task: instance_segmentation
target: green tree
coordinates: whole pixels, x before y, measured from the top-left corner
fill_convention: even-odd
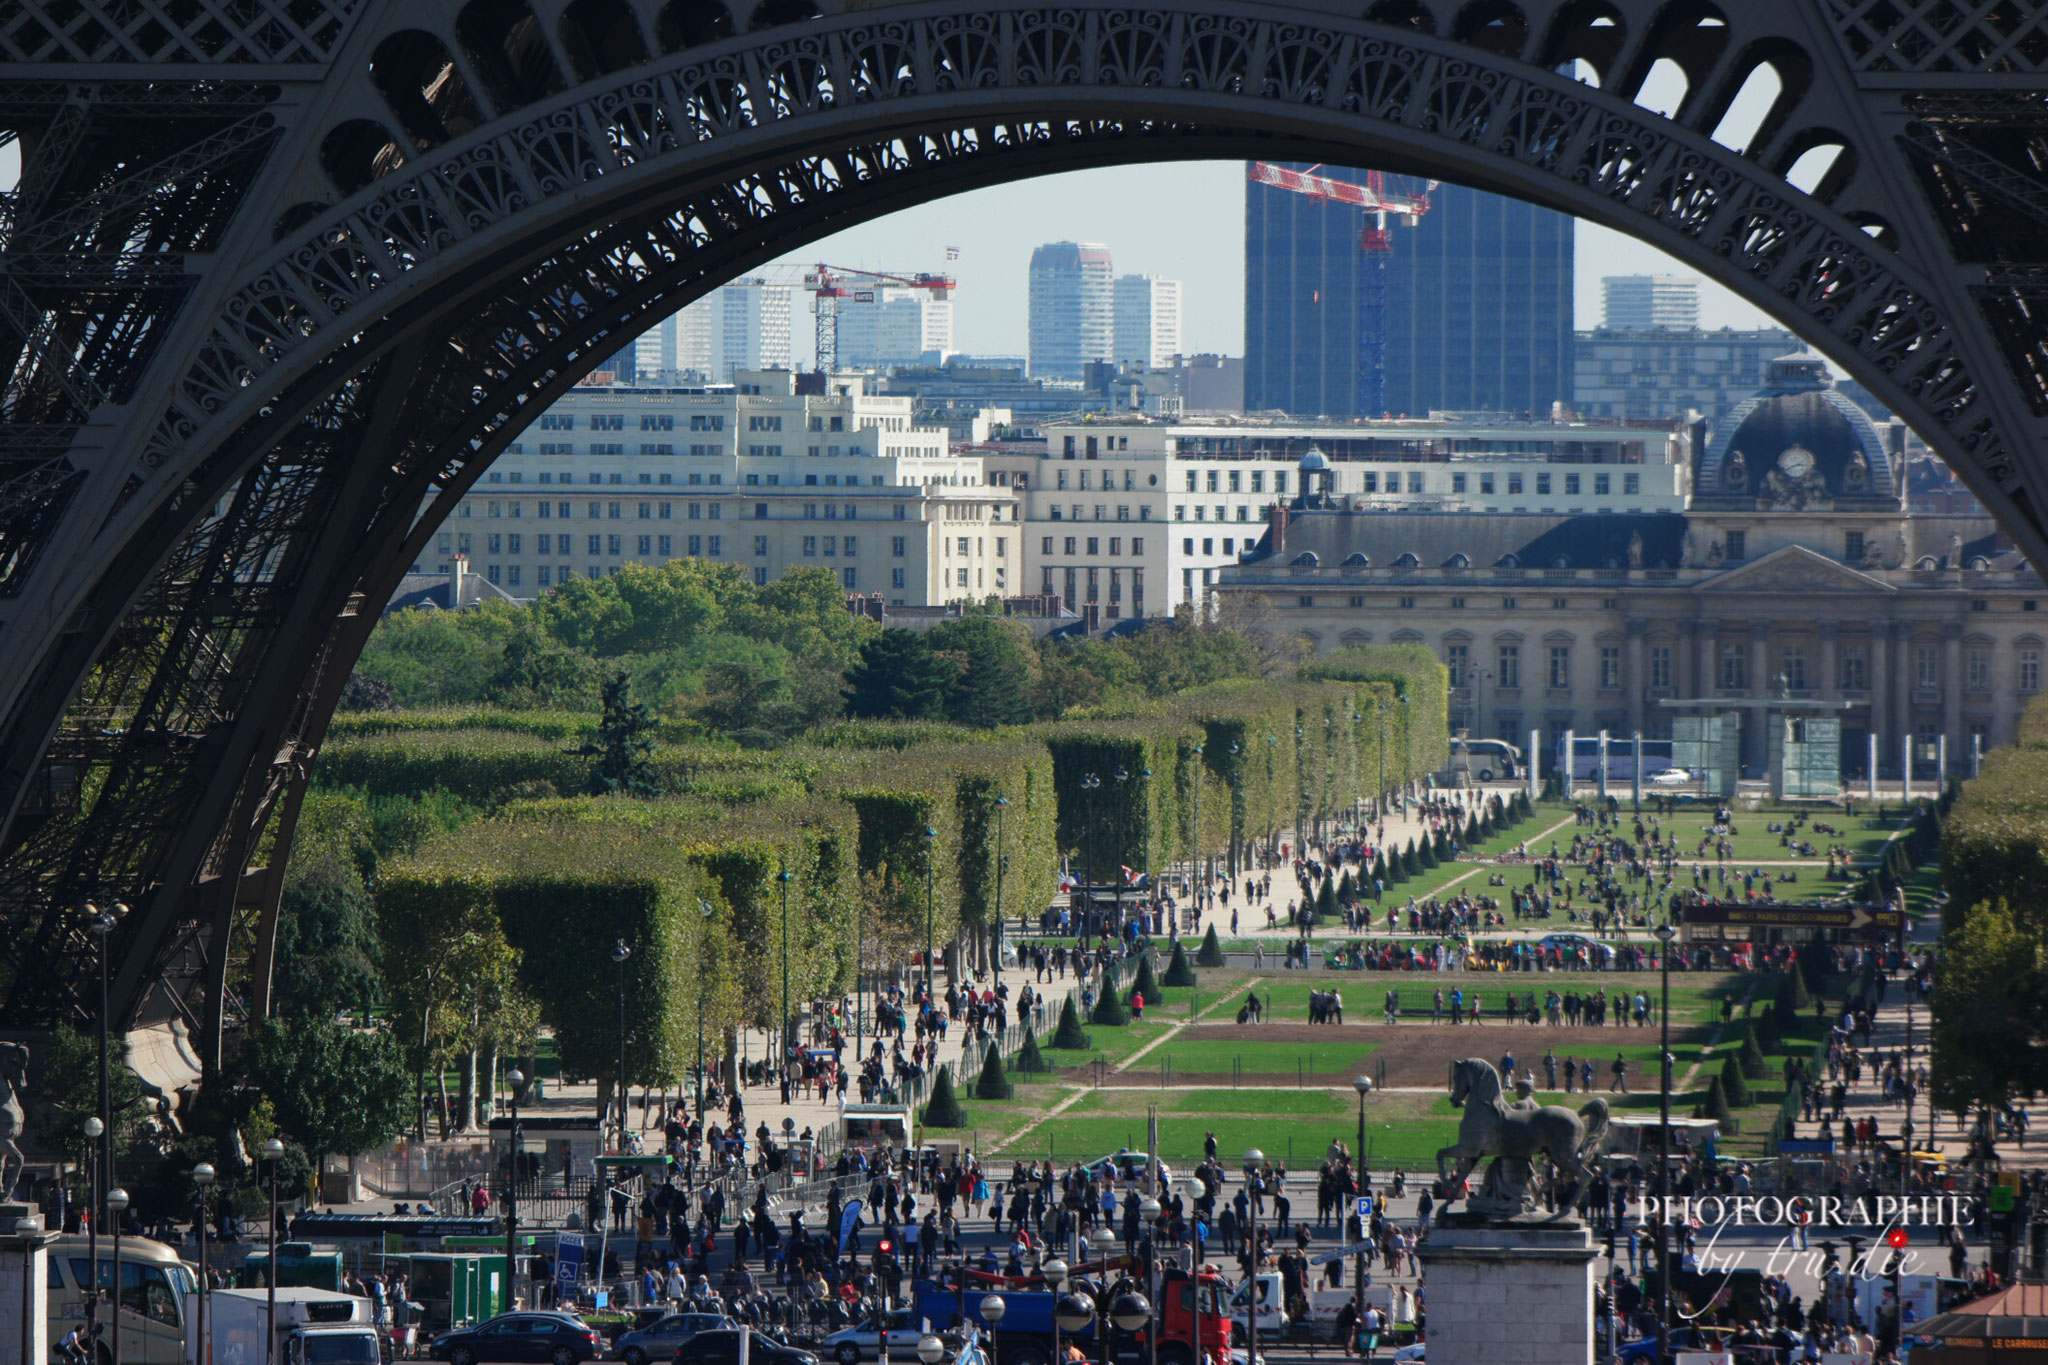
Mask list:
[[[1320,919],[1330,919],[1336,915],[1338,908],[1338,899],[1335,887],[1335,877],[1326,874],[1321,880],[1315,900],[1315,912]]]
[[[1718,1078],[1727,1101],[1734,1109],[1746,1109],[1755,1102],[1746,1078],[1743,1073],[1740,1056],[1732,1055],[1725,1060]]]
[[[945,716],[956,723],[984,728],[1027,722],[1034,715],[1027,694],[1030,672],[1020,626],[1002,619],[977,614],[940,623],[926,637],[933,651],[952,660],[959,673],[945,703]]]
[[[1769,1068],[1761,1048],[1755,1027],[1751,1024],[1746,1026],[1739,1054],[1745,1078],[1752,1080],[1760,1080],[1766,1076]]]
[[[1025,1030],[1024,1041],[1014,1065],[1016,1069],[1027,1074],[1032,1074],[1050,1071],[1052,1067],[1039,1048],[1033,1029],[1028,1024]]]
[[[1000,1100],[1010,1098],[1013,1087],[1006,1077],[1001,1057],[995,1042],[990,1040],[985,1050],[983,1068],[976,1082],[975,1093],[978,1098],[989,1100]]]
[[[1829,978],[1835,969],[1832,949],[1818,938],[1812,938],[1801,946],[1797,957],[1798,973],[1808,996],[1825,993]],[[1801,1000],[1800,1005],[1808,1004],[1808,1000]]]
[[[403,1133],[412,1113],[412,1085],[399,1047],[386,1032],[346,1028],[322,1017],[292,1021],[266,1020],[250,1032],[245,1049],[248,1078],[270,1103],[278,1128],[293,1137],[316,1159],[331,1153],[354,1157]]]
[[[381,983],[375,960],[374,906],[358,860],[335,842],[319,839],[294,848],[282,890],[273,981],[277,1013],[288,1016],[329,1016],[344,1008],[364,1006],[377,992]]]
[[[694,712],[695,716],[713,731],[729,735],[739,732],[764,730],[769,717],[769,710],[781,688],[781,680],[754,660],[726,660],[711,664],[703,672],[703,695]]]
[[[1736,1121],[1728,1102],[1719,1076],[1715,1076],[1711,1080],[1705,1096],[1695,1111],[1695,1117],[1715,1120],[1721,1123],[1723,1134],[1733,1134],[1737,1129]]]
[[[1079,1019],[1074,997],[1070,994],[1064,998],[1055,1033],[1050,1045],[1053,1049],[1076,1050],[1087,1049],[1090,1044]]]
[[[847,672],[844,692],[847,714],[867,718],[931,719],[940,717],[958,672],[954,664],[937,656],[924,636],[907,630],[886,630],[861,647],[859,661]]]
[[[562,646],[537,629],[522,629],[506,641],[498,668],[485,686],[485,699],[500,707],[533,709],[552,708],[585,710],[600,696],[601,679],[598,661],[583,652]]]
[[[1107,974],[1102,977],[1102,989],[1089,1016],[1090,1023],[1113,1027],[1127,1026],[1130,1021],[1130,1013],[1122,994],[1111,986]]]
[[[1163,985],[1174,987],[1192,987],[1198,984],[1198,977],[1190,961],[1183,941],[1176,939],[1167,969],[1162,978]]]
[[[1157,1006],[1162,1003],[1162,992],[1152,964],[1151,952],[1145,951],[1138,954],[1138,966],[1130,990],[1134,993],[1141,993],[1148,1005]]]
[[[599,758],[590,783],[592,795],[619,793],[641,797],[660,795],[660,776],[652,761],[656,723],[648,707],[631,699],[627,675],[622,671],[607,679],[603,686],[603,715],[596,740],[578,751]]]
[[[1221,946],[1217,928],[1212,922],[1207,928],[1201,945],[1196,956],[1197,963],[1204,967],[1223,967],[1227,960]]]
[[[2018,1094],[2034,1095],[2048,1089],[2048,939],[2041,933],[2038,910],[2030,914],[2002,898],[1970,907],[1960,926],[1944,935],[1944,952],[1932,1004],[1934,1102],[1953,1112],[1963,1112],[1973,1105],[1999,1106]]]
[[[950,1067],[941,1064],[928,1102],[921,1115],[922,1124],[928,1128],[961,1128],[967,1121],[958,1101]]]
[[[50,1035],[34,1098],[46,1107],[54,1121],[49,1131],[35,1134],[40,1142],[65,1153],[72,1161],[82,1163],[92,1148],[82,1129],[85,1120],[99,1113],[98,1044],[96,1033],[83,1033],[61,1024]],[[142,1134],[151,1116],[151,1107],[139,1077],[127,1064],[128,1045],[119,1034],[110,1035],[108,1047],[110,1126],[115,1154],[122,1154]]]

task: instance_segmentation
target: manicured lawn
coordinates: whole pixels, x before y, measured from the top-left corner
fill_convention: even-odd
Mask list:
[[[1525,1000],[1533,993],[1539,1002],[1547,992],[1587,994],[1596,991],[1632,997],[1637,990],[1648,992],[1654,1012],[1659,999],[1660,977],[1655,973],[1470,973],[1431,975],[1367,972],[1341,977],[1319,976],[1316,981],[1270,977],[1257,988],[1273,1022],[1306,1023],[1310,991],[1337,988],[1343,996],[1348,1020],[1377,1024],[1385,991],[1398,988],[1405,1016],[1428,1015],[1435,990],[1463,988],[1468,999],[1474,990],[1481,994],[1486,1011],[1497,1015],[1510,992]],[[1718,974],[1711,977],[1680,976],[1670,991],[1673,1027],[1719,1020],[1721,999],[1732,992],[1738,1013],[1753,983],[1758,1006],[1771,998],[1776,978],[1752,978],[1743,974]],[[1348,936],[1328,941],[1332,944],[1360,941]]]
[[[1802,813],[1792,809],[1767,806],[1754,811],[1736,810],[1733,863],[1747,865],[1765,861],[1810,863],[1825,868],[1828,847],[1846,845],[1857,860],[1874,860],[1880,853],[1892,829],[1865,829],[1861,812],[1853,821],[1845,819],[1838,810],[1813,812],[1792,838],[1813,843],[1821,852],[1810,859],[1794,853],[1781,842],[1782,834],[1768,831],[1770,823],[1784,824]],[[1696,803],[1663,820],[1663,828],[1677,838],[1686,865],[1696,861],[1712,864],[1715,859],[1711,850],[1702,858],[1693,852],[1709,828],[1713,809]],[[1841,830],[1839,835],[1815,833],[1811,827],[1814,820]]]
[[[1942,893],[1944,889],[1939,864],[1927,863],[1917,867],[1904,885],[1908,913],[1916,918],[1928,910],[1934,897]]]

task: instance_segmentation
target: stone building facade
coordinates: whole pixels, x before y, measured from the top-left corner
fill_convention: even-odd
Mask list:
[[[1905,497],[1905,475],[1866,416],[1833,388],[1818,357],[1795,354],[1773,364],[1766,387],[1694,451],[1693,493],[1684,512],[1647,514],[1377,513],[1315,492],[1270,510],[1266,534],[1246,561],[1220,575],[1219,594],[1250,594],[1275,623],[1326,652],[1357,642],[1412,642],[1428,647],[1451,668],[1453,725],[1522,744],[1537,729],[1549,754],[1564,731],[1670,734],[1668,699],[1768,698],[1782,685],[1792,697],[1843,700],[1843,771],[1865,771],[1868,735],[1879,737],[1880,776],[1896,777],[1904,737],[1912,738],[1916,778],[1933,776],[1938,738],[1947,736],[1953,772],[1965,770],[1974,735],[1984,748],[2013,741],[2022,708],[2041,687],[2048,632],[2040,607],[2048,589],[1983,513],[1913,513]],[[1762,771],[1767,737],[1753,720],[1742,737],[1744,770]]]

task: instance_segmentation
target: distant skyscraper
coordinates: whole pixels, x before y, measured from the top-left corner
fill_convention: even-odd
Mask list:
[[[1115,279],[1113,291],[1114,319],[1114,359],[1119,362],[1134,361],[1157,367],[1181,351],[1181,282],[1151,275],[1127,274]]]
[[[1086,363],[1111,360],[1115,342],[1114,299],[1109,248],[1099,244],[1065,242],[1043,245],[1032,253],[1029,282],[1029,361],[1033,378],[1081,379]]]
[[[844,367],[918,364],[928,353],[937,352],[942,357],[953,350],[953,303],[950,292],[856,281],[852,298],[839,301],[837,316],[838,362]]]
[[[722,287],[664,321],[665,334],[658,338],[652,330],[636,342],[638,373],[645,379],[669,370],[721,384],[730,382],[735,369],[792,369],[791,331],[792,291],[788,287],[771,286],[757,278],[744,278]],[[652,357],[668,361],[657,368],[649,364]]]
[[[1610,330],[1695,329],[1699,320],[1699,291],[1697,278],[1682,276],[1627,275],[1603,277],[1603,327]]]
[[[677,369],[676,334],[677,318],[673,315],[659,321],[636,339],[634,345],[636,373],[641,379],[653,379],[665,377]]]
[[[1420,416],[1434,409],[1548,413],[1551,402],[1572,397],[1573,228],[1570,217],[1478,191],[1439,184],[1418,228],[1394,227],[1386,267],[1386,410]],[[1362,215],[1354,209],[1254,183],[1246,190],[1246,408],[1277,409],[1304,416],[1358,415]],[[1366,173],[1324,166],[1316,174],[1362,184]],[[1390,188],[1420,193],[1422,183],[1389,176]]]

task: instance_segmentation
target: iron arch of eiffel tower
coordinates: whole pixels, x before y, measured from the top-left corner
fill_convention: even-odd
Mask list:
[[[94,948],[81,903],[131,905],[112,940],[116,1023],[183,1016],[215,1058],[225,1031],[267,1010],[282,870],[301,794],[344,679],[397,578],[485,465],[550,401],[646,325],[744,270],[835,229],[950,192],[1072,168],[1191,158],[1283,157],[1424,173],[1536,201],[1635,235],[1743,295],[1832,357],[1925,435],[2032,556],[2046,550],[2048,187],[2041,170],[2048,0],[1290,0],[981,0],[0,0],[0,137],[16,143],[22,175],[0,207],[0,1022],[26,1028],[87,1016]],[[1731,103],[1768,66],[1781,90],[1740,151],[1714,140]],[[1666,118],[1634,102],[1658,62],[1684,73],[1684,101]],[[1797,162],[1833,157],[1808,194],[1787,182]]]

